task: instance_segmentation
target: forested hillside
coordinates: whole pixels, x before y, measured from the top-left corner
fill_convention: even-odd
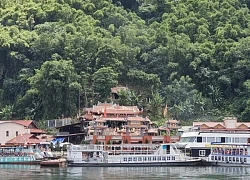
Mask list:
[[[117,85],[128,86],[131,92],[121,92],[120,98],[117,103],[121,105],[136,105],[144,109],[145,114],[153,120],[160,122],[163,117],[162,113],[166,103],[168,107],[168,118],[172,117],[184,121],[206,119],[212,120],[227,116],[235,116],[244,121],[250,121],[250,4],[249,0],[112,0],[0,0],[0,119],[33,119],[37,120],[77,116],[80,98],[80,108],[89,107],[98,102],[109,102],[110,88]]]

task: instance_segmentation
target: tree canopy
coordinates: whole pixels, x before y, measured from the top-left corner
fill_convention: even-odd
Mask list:
[[[249,85],[250,77],[250,21],[250,0],[230,0],[226,1],[202,0],[198,1],[178,0],[81,0],[0,0],[0,119],[21,119],[26,118],[38,120],[54,118],[61,116],[75,116],[80,102],[80,107],[90,106],[99,101],[109,101],[110,90],[112,86],[121,85],[129,87],[130,93],[121,92],[121,98],[117,103],[132,105],[137,105],[145,109],[145,113],[157,121],[163,118],[161,113],[167,103],[169,116],[184,121],[206,118],[211,120],[222,116],[233,115],[244,121],[249,121],[250,107]]]

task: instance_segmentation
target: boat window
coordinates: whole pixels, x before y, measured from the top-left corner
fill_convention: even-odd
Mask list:
[[[221,156],[220,157],[219,155],[218,160],[221,161]]]
[[[138,157],[138,161],[142,161],[142,157]]]
[[[236,157],[236,162],[239,162],[239,157]]]
[[[221,137],[221,142],[224,143],[225,143],[225,137]]]
[[[233,161],[235,161],[235,157],[233,157]]]
[[[228,157],[225,157],[225,161],[228,161]]]
[[[241,137],[240,139],[240,143],[244,143],[248,141],[248,138],[244,137]]]
[[[206,137],[202,137],[202,142],[207,142],[207,138]]]
[[[231,137],[226,137],[225,140],[226,143],[231,143]]]
[[[156,161],[156,157],[153,157],[153,161]]]
[[[221,142],[221,137],[216,137],[216,142]]]
[[[206,155],[205,150],[199,150],[199,156],[205,156]]]
[[[173,155],[172,160],[175,160],[175,157]]]
[[[181,137],[180,141],[178,142],[195,142],[193,141],[197,138],[195,137]]]
[[[127,161],[127,157],[124,157],[124,161]]]
[[[232,159],[233,158],[229,157],[229,161],[232,161]]]
[[[158,161],[161,161],[161,157],[158,157]]]
[[[132,157],[130,157],[129,156],[128,161],[132,161]]]
[[[9,137],[9,131],[6,131],[6,137]]]
[[[222,155],[222,161],[224,161],[224,157]]]
[[[211,156],[211,160],[214,160],[214,156]]]
[[[247,158],[244,158],[244,162],[246,163],[247,162]]]
[[[147,157],[144,157],[144,161],[147,161]]]
[[[168,155],[167,160],[170,160],[170,157]]]
[[[235,137],[235,143],[239,143],[240,139],[239,141],[239,137]]]
[[[217,156],[215,156],[215,160],[217,160]]]
[[[166,159],[166,157],[162,157],[162,160],[165,161]]]
[[[151,157],[148,157],[148,161],[151,161]]]
[[[133,157],[133,161],[137,161],[137,157]]]
[[[197,142],[202,142],[202,137],[197,137]]]
[[[215,142],[215,137],[207,137],[207,142]]]

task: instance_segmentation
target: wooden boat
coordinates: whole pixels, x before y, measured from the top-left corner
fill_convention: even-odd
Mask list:
[[[168,144],[162,144],[158,145],[152,144],[140,144],[136,145],[134,144],[112,145],[69,145],[67,152],[67,156],[68,166],[85,166],[89,167],[93,166],[106,167],[127,167],[138,166],[143,167],[150,166],[193,166],[202,165],[205,163],[199,158],[194,158],[188,157],[181,153],[175,146],[175,144],[170,143]]]
[[[219,143],[213,142],[215,143],[211,143],[211,153],[208,157],[208,162],[210,162],[215,166],[246,166],[250,167],[250,154],[249,156],[250,150],[250,144],[244,143]]]
[[[62,158],[60,159],[48,160],[42,161],[40,162],[40,166],[43,167],[63,167],[67,165],[67,163],[66,159],[62,159]]]

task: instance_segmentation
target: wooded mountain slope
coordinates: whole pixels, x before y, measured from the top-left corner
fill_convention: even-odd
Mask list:
[[[136,105],[143,108],[145,113],[153,120],[160,122],[164,119],[162,113],[166,103],[168,107],[168,118],[172,117],[184,121],[200,119],[205,120],[211,120],[227,116],[235,116],[244,121],[250,121],[250,23],[249,0],[137,0],[0,0],[0,99],[1,119],[22,118],[39,120],[75,116],[80,103],[81,108],[88,107],[100,101],[105,101],[109,102],[110,88],[117,85],[128,86],[131,92],[121,92],[120,98],[117,103],[121,105]]]

